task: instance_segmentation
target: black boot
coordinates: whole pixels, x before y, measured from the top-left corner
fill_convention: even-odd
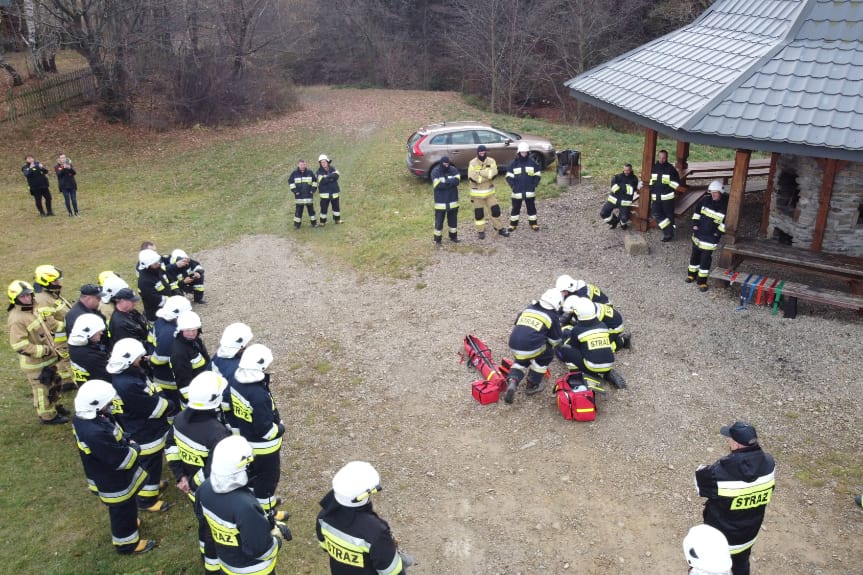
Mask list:
[[[606,374],[605,379],[611,383],[619,389],[626,389],[627,385],[623,377],[613,369]]]
[[[460,243],[461,240],[458,239],[457,234],[458,233],[454,233],[450,232],[448,235],[449,239],[452,243]]]
[[[528,384],[525,390],[525,395],[534,395],[544,390],[545,386],[544,377],[544,373],[531,370],[527,376]]]
[[[611,229],[615,229],[617,226],[620,220],[619,219],[616,215],[612,215],[611,220],[607,222],[610,228]]]
[[[510,372],[507,378],[507,387],[504,396],[504,401],[509,404],[513,403],[519,381],[524,377],[524,373],[522,370],[515,368],[511,368]]]

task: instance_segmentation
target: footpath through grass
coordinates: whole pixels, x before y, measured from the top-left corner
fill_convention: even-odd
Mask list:
[[[130,280],[140,241],[152,238],[163,252],[179,246],[191,253],[232,242],[244,235],[265,233],[285,236],[310,245],[315,253],[376,277],[410,278],[427,266],[432,256],[432,201],[430,184],[408,174],[404,165],[405,141],[419,123],[393,114],[386,125],[347,133],[339,125],[306,127],[301,113],[287,122],[285,131],[192,130],[159,135],[103,125],[84,112],[47,120],[33,120],[15,127],[3,125],[0,214],[5,228],[0,240],[0,281],[5,288],[14,279],[32,280],[32,272],[38,264],[51,263],[64,270],[67,297],[74,299],[81,284],[94,281],[99,272],[111,268]],[[30,391],[7,344],[0,346],[0,433],[0,562],[4,572],[25,574],[128,573],[199,573],[194,521],[187,502],[172,488],[166,497],[177,506],[164,516],[146,516],[143,534],[160,539],[160,549],[143,557],[120,558],[111,551],[106,510],[88,491],[69,427],[41,428],[30,404]],[[549,136],[558,149],[581,149],[585,172],[604,183],[627,161],[637,164],[641,154],[641,136],[553,125],[542,122],[487,115],[464,104],[437,103],[438,94],[422,95],[428,121],[483,118],[506,128]],[[298,233],[292,227],[293,202],[285,181],[301,155],[313,166],[320,152],[330,155],[341,172],[343,225],[313,230],[306,223]],[[27,151],[51,167],[59,149],[69,153],[78,170],[80,218],[68,218],[53,178],[55,218],[38,218],[19,169]],[[317,502],[292,507],[296,539],[282,555],[279,570],[286,573],[327,573],[326,562],[311,534]],[[545,173],[539,199],[561,193],[555,184],[555,170]],[[731,151],[707,151],[693,147],[693,159],[730,158]],[[466,193],[462,192],[461,220],[471,217]],[[362,105],[378,105],[362,91],[352,91]],[[498,192],[505,210],[510,201],[502,181]],[[310,89],[312,106],[315,94],[323,94],[323,89]]]

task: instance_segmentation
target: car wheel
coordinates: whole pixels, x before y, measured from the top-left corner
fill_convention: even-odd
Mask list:
[[[432,174],[439,164],[440,163],[434,163],[429,169],[426,175],[426,179],[430,182],[432,181]]]
[[[542,170],[545,166],[545,162],[544,157],[541,153],[537,152],[531,152],[529,155],[540,167]]]

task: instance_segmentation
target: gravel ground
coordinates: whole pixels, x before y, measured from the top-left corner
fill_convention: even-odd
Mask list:
[[[690,244],[683,233],[670,245],[660,243],[658,232],[647,233],[651,255],[632,257],[623,252],[623,231],[609,231],[595,216],[604,198],[604,186],[586,181],[558,198],[539,203],[541,231],[520,230],[511,237],[476,240],[467,210],[461,211],[461,246],[428,247],[435,262],[412,280],[380,280],[322,261],[290,239],[253,235],[227,247],[198,254],[207,267],[209,305],[202,313],[211,350],[226,324],[242,319],[252,326],[256,340],[274,348],[274,392],[288,426],[282,486],[289,501],[316,501],[328,487],[332,475],[347,459],[368,459],[381,471],[385,490],[375,501],[405,548],[419,559],[411,574],[518,574],[541,573],[635,574],[685,572],[680,545],[687,528],[700,522],[701,503],[693,487],[693,468],[719,458],[727,449],[718,427],[740,417],[756,424],[764,447],[777,459],[777,488],[752,558],[755,575],[861,574],[863,514],[854,509],[848,489],[859,489],[861,411],[861,318],[802,304],[798,319],[786,320],[761,306],[735,312],[736,298],[718,287],[704,294],[683,282]],[[469,394],[474,374],[458,362],[463,335],[474,332],[488,342],[496,359],[507,354],[506,342],[513,319],[523,306],[546,290],[562,272],[584,279],[608,291],[633,335],[633,349],[620,352],[617,363],[630,388],[607,393],[595,423],[569,423],[559,416],[551,391],[529,398],[520,393],[514,404],[478,405]],[[856,479],[842,484],[842,467],[855,469]],[[310,537],[311,526],[296,526],[298,537]],[[340,227],[330,226],[314,233],[339,234]],[[565,370],[555,363],[554,377]]]

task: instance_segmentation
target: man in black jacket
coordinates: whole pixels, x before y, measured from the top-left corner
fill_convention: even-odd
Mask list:
[[[139,252],[138,263],[138,291],[142,298],[145,316],[149,322],[156,322],[156,312],[164,303],[167,298],[175,293],[165,271],[162,258],[154,249],[144,249]]]
[[[725,232],[725,219],[727,208],[727,197],[723,195],[724,187],[721,181],[715,180],[708,185],[709,194],[702,199],[695,210],[692,217],[693,222],[692,249],[687,273],[686,282],[690,283],[696,280],[700,291],[708,291],[708,278],[712,260],[712,254],[717,248],[721,237]]]
[[[152,352],[152,347],[148,340],[149,335],[147,319],[135,307],[135,303],[142,299],[129,288],[122,288],[116,292],[113,298],[115,305],[115,310],[110,319],[108,326],[109,349],[117,341],[127,338],[132,338],[142,343],[148,351]]]
[[[723,426],[719,432],[727,438],[731,453],[709,466],[701,465],[696,470],[695,478],[699,496],[707,498],[703,513],[704,523],[721,531],[727,538],[732,559],[732,575],[750,575],[749,557],[762,523],[767,505],[771,499],[775,484],[775,464],[773,458],[760,448],[755,428],[747,423],[739,421],[730,426]]]
[[[301,159],[298,163],[298,167],[289,175],[289,188],[293,194],[295,199],[295,214],[293,220],[295,230],[301,227],[303,211],[307,208],[312,227],[318,227],[317,218],[314,207],[314,193],[318,186],[315,174],[306,165],[306,161]]]
[[[70,308],[65,317],[65,328],[69,334],[74,327],[75,322],[81,315],[88,314],[95,314],[105,321],[104,315],[98,310],[102,290],[97,284],[85,284],[80,289],[80,296],[78,301]]]
[[[363,461],[351,461],[341,468],[332,479],[332,488],[320,502],[321,510],[318,515],[315,532],[320,545],[330,556],[330,571],[332,575],[397,575],[406,573],[406,568],[413,564],[413,559],[399,551],[388,524],[374,512],[370,496],[381,490],[380,476],[371,464]]]
[[[662,242],[668,242],[674,238],[675,224],[674,226],[675,216],[674,212],[676,191],[679,186],[679,175],[675,167],[667,161],[669,153],[665,150],[660,150],[657,163],[653,165],[649,183],[651,206],[652,212],[658,226],[663,233]]]
[[[28,154],[25,158],[25,163],[22,167],[22,172],[27,180],[31,196],[33,196],[39,214],[43,217],[50,216],[54,216],[52,209],[52,198],[49,187],[49,181],[46,176],[48,169],[34,158],[32,155]],[[45,204],[44,210],[42,204],[43,197]]]
[[[460,242],[457,236],[457,224],[459,203],[458,194],[458,187],[460,180],[460,175],[458,169],[450,163],[450,158],[444,155],[439,164],[431,172],[434,200],[435,217],[434,222],[434,241],[437,245],[441,245],[444,220],[445,218],[449,229],[448,234],[450,241],[456,243]]]
[[[505,178],[512,191],[511,195],[512,203],[509,228],[511,232],[516,230],[519,223],[522,202],[525,203],[529,224],[532,230],[537,231],[539,230],[536,206],[536,189],[541,179],[541,166],[531,158],[528,144],[522,141],[517,148],[517,155],[508,167]]]
[[[625,230],[628,226],[633,199],[638,186],[638,179],[632,171],[632,165],[628,163],[624,165],[622,173],[618,174],[612,179],[610,192],[605,203],[600,210],[600,217],[614,230],[618,224]],[[618,209],[618,215],[614,214],[614,209]]]

